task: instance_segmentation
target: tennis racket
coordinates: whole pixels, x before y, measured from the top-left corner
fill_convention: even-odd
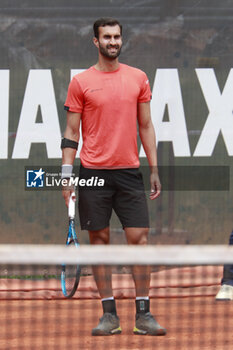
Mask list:
[[[61,279],[61,283],[62,291],[65,297],[67,298],[71,298],[75,293],[77,289],[79,283],[81,271],[81,267],[78,265],[69,265],[63,264],[62,266]],[[79,245],[79,244],[77,236],[75,230],[75,200],[74,202],[75,193],[73,192],[70,197],[69,202],[68,211],[69,223],[69,227],[66,242],[66,246],[68,246],[75,245],[78,249]]]

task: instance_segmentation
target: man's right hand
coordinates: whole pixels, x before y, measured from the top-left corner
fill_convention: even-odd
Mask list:
[[[65,201],[66,206],[68,207],[70,198],[70,196],[75,193],[75,190],[73,185],[66,185],[68,186],[63,186],[62,189],[62,195]],[[76,199],[76,197],[74,194],[72,197],[72,198],[75,202]]]

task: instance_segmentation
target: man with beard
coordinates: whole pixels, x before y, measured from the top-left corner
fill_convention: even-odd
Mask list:
[[[94,37],[93,41],[98,50],[98,63],[73,78],[69,86],[65,107],[67,111],[67,125],[61,147],[63,152],[62,169],[62,177],[66,178],[71,176],[73,164],[78,146],[80,122],[82,120],[82,128],[83,144],[80,154],[81,164],[79,178],[89,179],[93,176],[104,179],[105,185],[103,189],[97,189],[89,191],[79,185],[79,213],[82,230],[89,230],[90,244],[109,244],[109,225],[112,209],[116,212],[125,232],[128,244],[147,244],[149,225],[149,218],[146,198],[141,174],[139,170],[139,158],[137,146],[137,124],[139,131],[139,135],[147,157],[151,172],[150,177],[151,190],[150,199],[154,199],[159,196],[161,189],[158,173],[155,134],[151,119],[150,108],[151,92],[148,79],[145,73],[138,69],[119,63],[118,59],[122,45],[122,26],[115,18],[100,18],[94,24]],[[134,266],[132,270],[136,292],[136,323],[133,332],[137,334],[164,335],[167,331],[160,326],[150,312],[149,290],[150,278],[150,268],[146,266]],[[112,290],[110,268],[105,266],[93,266],[93,272],[102,301],[103,314],[97,327],[92,330],[92,335],[108,335],[121,333],[121,329]],[[63,189],[63,196],[67,206],[71,194],[71,190]]]

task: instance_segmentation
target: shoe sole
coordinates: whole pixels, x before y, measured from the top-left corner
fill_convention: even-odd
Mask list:
[[[139,329],[135,327],[134,326],[133,333],[136,335],[146,335],[161,336],[166,335],[166,330],[162,328],[160,329],[155,330],[157,331],[152,332],[145,330]]]
[[[120,326],[119,328],[114,329],[109,332],[106,332],[102,330],[96,330],[92,331],[92,336],[109,336],[114,335],[121,334],[122,330]]]

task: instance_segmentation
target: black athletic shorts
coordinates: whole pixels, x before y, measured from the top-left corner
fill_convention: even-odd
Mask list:
[[[147,202],[145,194],[144,186],[141,172],[137,168],[108,170],[104,169],[91,169],[80,166],[78,200],[79,213],[82,230],[86,230],[93,231],[102,229],[109,226],[112,210],[114,210],[118,217],[123,227],[149,227],[149,218]],[[80,186],[80,180],[83,179],[97,182],[97,179],[104,179],[104,186],[99,186],[95,187],[91,186]]]

